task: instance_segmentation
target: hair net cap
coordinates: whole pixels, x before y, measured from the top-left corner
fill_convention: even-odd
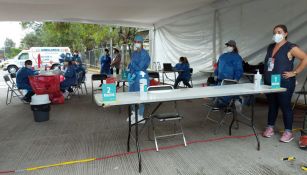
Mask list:
[[[60,56],[60,57],[64,59],[66,56],[63,52]]]
[[[134,41],[139,41],[143,42],[144,40],[142,36],[140,35],[136,35],[134,39]]]

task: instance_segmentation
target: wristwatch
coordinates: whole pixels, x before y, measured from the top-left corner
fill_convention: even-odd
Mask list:
[[[297,71],[293,71],[293,72],[295,75],[296,76],[298,74]]]

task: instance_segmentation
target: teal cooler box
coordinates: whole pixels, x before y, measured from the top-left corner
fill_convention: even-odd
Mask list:
[[[49,119],[50,105],[49,95],[48,94],[45,94],[41,95],[34,95],[32,96],[30,106],[31,104],[31,109],[33,112],[35,122],[41,122],[48,121]]]

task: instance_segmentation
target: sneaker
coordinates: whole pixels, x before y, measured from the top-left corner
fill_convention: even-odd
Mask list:
[[[144,116],[138,115],[138,121],[141,121],[141,122],[137,122],[140,124],[144,124],[145,122],[145,120],[142,119],[145,119],[142,117]],[[135,124],[136,120],[135,122],[135,115],[132,115],[131,118],[131,124]],[[127,122],[129,122],[129,118],[127,118]],[[142,120],[143,120],[142,122],[141,119]]]
[[[232,114],[232,110],[228,108],[224,110],[225,114],[229,114],[227,115]]]
[[[213,111],[219,111],[221,109],[217,107],[213,107],[212,110]]]
[[[281,142],[283,142],[287,143],[293,140],[294,136],[293,138],[293,133],[289,131],[285,131],[280,139]]]
[[[271,127],[267,127],[265,131],[263,133],[263,137],[269,138],[274,135],[274,129]]]
[[[70,97],[69,92],[65,91],[63,94],[64,98],[66,99],[70,99]]]
[[[301,148],[307,148],[307,135],[303,136],[301,136],[299,142],[300,149]]]

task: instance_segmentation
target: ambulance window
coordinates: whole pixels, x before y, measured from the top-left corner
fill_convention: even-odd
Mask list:
[[[29,58],[29,54],[28,53],[24,53],[20,55],[18,59],[21,60],[28,60]]]

